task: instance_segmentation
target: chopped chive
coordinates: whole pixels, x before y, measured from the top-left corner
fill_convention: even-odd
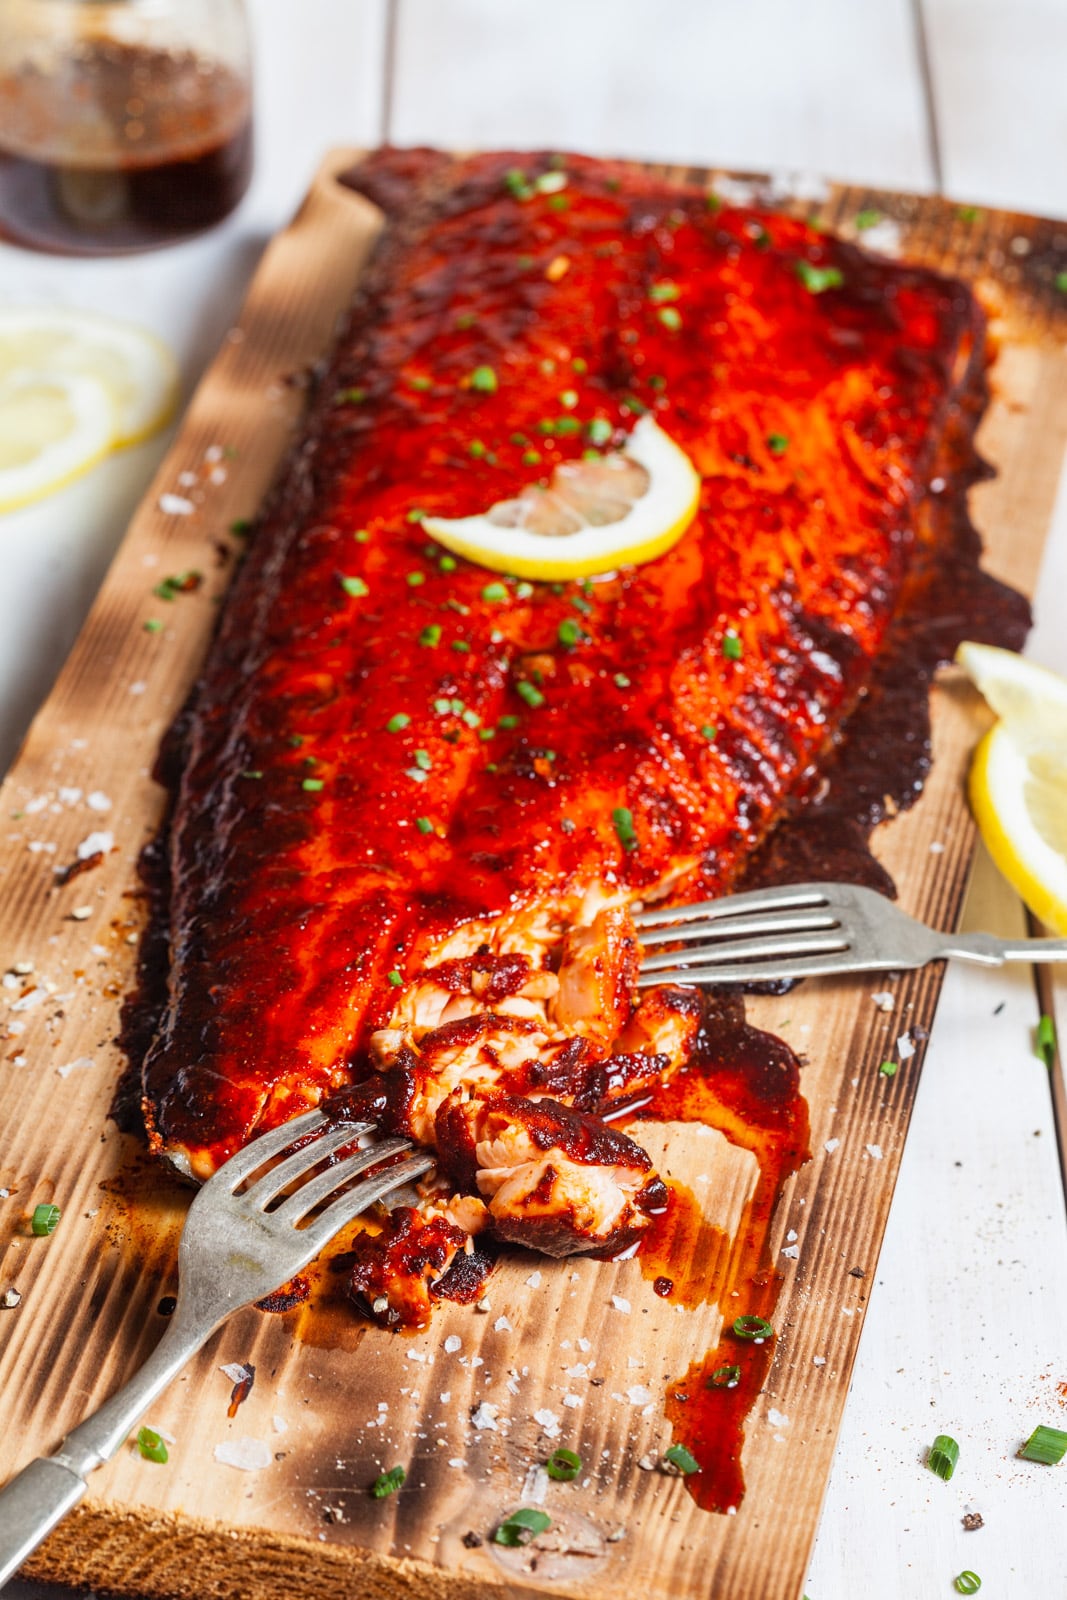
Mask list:
[[[433,701],[433,709],[439,715],[447,715],[451,709],[451,700],[440,696]]]
[[[795,263],[795,274],[809,293],[817,295],[842,286],[844,281],[842,272],[836,267],[820,267],[800,257]]]
[[[661,304],[672,302],[679,298],[680,291],[677,285],[668,281],[660,281],[650,285],[648,293],[649,297],[654,303]]]
[[[408,573],[406,576],[406,582],[409,587],[418,587],[423,585],[426,580],[426,574],[417,570]]]
[[[616,687],[624,689],[631,686],[631,680],[624,672],[619,672],[613,675],[613,681]]]
[[[35,1207],[31,1217],[31,1230],[34,1235],[40,1237],[50,1236],[55,1230],[61,1215],[60,1208],[53,1204],[40,1204]]]
[[[412,767],[405,770],[404,775],[411,781],[421,784],[427,782],[427,773],[417,767]],[[447,738],[450,736],[446,735],[443,737]]]
[[[320,792],[324,787],[324,780],[316,778],[309,777],[302,780],[302,790],[310,792]]]
[[[492,582],[484,587],[481,593],[481,598],[488,602],[504,602],[508,600],[509,596],[506,586],[499,582]]]
[[[972,1571],[966,1569],[957,1575],[954,1581],[954,1586],[959,1594],[974,1595],[981,1587],[981,1578]]]
[[[543,1510],[530,1507],[524,1507],[512,1513],[497,1526],[492,1536],[494,1543],[513,1548],[528,1544],[532,1539],[552,1526],[551,1519]]]
[[[540,463],[542,459],[541,453],[535,449],[532,448],[524,450],[521,460],[524,465],[535,465]]]
[[[189,570],[165,577],[159,584],[154,586],[152,592],[155,596],[169,603],[173,602],[179,594],[192,592],[199,588],[202,581],[202,574],[196,570]]]
[[[561,405],[566,410],[572,410],[577,407],[579,400],[578,392],[572,389],[568,389],[560,393],[558,398]]]
[[[241,519],[233,520],[229,526],[229,531],[238,536],[244,536],[251,530],[252,524],[251,519]]]
[[[398,1491],[404,1483],[406,1476],[405,1470],[402,1466],[398,1465],[391,1469],[380,1473],[371,1486],[370,1493],[373,1497],[379,1499],[387,1497]]]
[[[416,507],[409,511],[406,516],[406,521],[410,523],[417,524],[421,523],[425,520],[426,514],[425,510]]]
[[[433,648],[439,644],[442,632],[441,624],[428,624],[420,633],[418,641],[420,645]]]
[[[588,362],[580,356],[577,356],[572,359],[571,365],[576,374],[583,375],[588,372]]]
[[[469,387],[477,392],[486,393],[495,393],[499,385],[494,367],[487,365],[483,365],[474,369],[467,381]]]
[[[337,392],[334,398],[334,404],[338,405],[363,403],[367,397],[367,389],[360,387],[350,387]]]
[[[876,208],[866,208],[855,214],[854,225],[857,231],[865,231],[875,226],[881,219],[881,214]]]
[[[592,613],[593,607],[590,601],[586,598],[582,596],[576,596],[571,598],[571,605],[584,614]]]
[[[722,654],[725,658],[736,661],[741,659],[743,651],[742,641],[734,630],[728,630],[725,634],[722,641]]]
[[[675,1444],[665,1451],[663,1459],[678,1470],[682,1475],[688,1475],[701,1471],[699,1463],[686,1446]]]
[[[288,737],[287,744],[292,748],[299,748],[304,744],[306,736],[294,733]]]
[[[630,852],[638,848],[638,839],[634,828],[632,811],[625,807],[619,807],[612,810],[612,821],[619,843],[625,852]]]
[[[565,172],[558,170],[553,170],[539,175],[535,180],[534,185],[538,192],[546,194],[555,194],[565,188],[567,183],[567,176]]]
[[[967,223],[975,223],[982,215],[981,209],[973,205],[965,205],[957,208],[957,215],[960,221]]]
[[[603,418],[594,418],[587,426],[587,435],[594,446],[603,446],[611,440],[614,431],[610,422]]]
[[[439,563],[440,569],[443,573],[450,573],[456,571],[458,563],[455,558],[447,554],[441,556]]]
[[[161,620],[149,618],[145,620],[143,624],[144,631],[151,633],[156,633],[162,630],[164,626]]]
[[[419,748],[414,753],[414,760],[416,767],[425,772],[432,770],[432,761],[429,753],[425,749]]]
[[[529,598],[533,595],[534,591],[533,584],[527,581],[521,581],[516,586],[515,593],[516,599],[523,600]]]
[[[136,1436],[136,1443],[140,1454],[142,1458],[158,1464],[164,1464],[169,1460],[167,1445],[158,1433],[147,1427],[141,1427]]]
[[[682,318],[680,312],[673,306],[665,306],[657,312],[658,319],[663,326],[674,332],[678,331],[682,326]]]
[[[553,431],[557,437],[575,436],[582,431],[582,424],[577,418],[570,416],[564,416],[555,420]]]
[[[944,1481],[949,1481],[952,1477],[959,1458],[959,1445],[951,1436],[941,1434],[936,1437],[927,1453],[926,1466]]]
[[[1067,1452],[1067,1432],[1039,1424],[1018,1452],[1019,1458],[1047,1465],[1058,1464]]]
[[[461,698],[453,697],[448,702],[449,708],[454,715],[459,716],[463,714],[465,707],[465,703]]]
[[[755,1315],[747,1314],[737,1317],[732,1326],[733,1335],[740,1339],[757,1343],[761,1343],[774,1334],[773,1326],[766,1320]]]
[[[394,987],[398,987],[402,986],[403,980],[399,970],[395,968],[388,973],[387,978],[390,985]]]
[[[461,719],[469,728],[474,729],[480,727],[481,723],[481,718],[478,713],[470,709],[465,709],[461,714]]]
[[[732,1388],[737,1386],[741,1377],[741,1369],[739,1365],[734,1364],[721,1366],[707,1379],[707,1388]]]
[[[558,629],[558,639],[561,645],[568,649],[576,647],[585,637],[578,623],[572,618],[566,618],[560,622]]]
[[[705,206],[709,213],[716,214],[723,208],[723,202],[717,194],[710,190],[705,193]]]
[[[468,452],[474,459],[480,459],[486,456],[488,449],[482,440],[474,439],[468,446]]]
[[[407,379],[409,387],[415,390],[423,392],[428,391],[432,386],[432,380],[424,376],[412,376]]]
[[[498,727],[507,730],[513,729],[519,725],[521,719],[518,715],[512,714],[503,714],[498,719]]]
[[[1047,1014],[1042,1014],[1036,1029],[1036,1039],[1037,1053],[1044,1061],[1047,1067],[1051,1068],[1054,1062],[1057,1045],[1055,1025],[1052,1017]]]
[[[1067,271],[1061,271],[1056,274],[1054,281],[1054,285],[1057,291],[1061,293],[1067,294]]]
[[[343,591],[351,597],[358,598],[366,597],[369,593],[368,586],[362,578],[357,576],[339,575],[338,582]]]
[[[451,648],[458,653],[469,653],[471,649],[470,645],[467,641],[457,640],[452,642]]]
[[[396,733],[402,730],[408,726],[411,720],[410,715],[403,713],[395,713],[388,721],[386,725],[386,730],[390,733]]]
[[[264,776],[264,772],[259,769],[246,769],[239,774],[243,779],[250,780],[262,780]]]
[[[421,834],[426,835],[433,832],[433,822],[427,817],[421,816],[416,818],[416,827]]]
[[[556,1481],[567,1482],[573,1481],[581,1473],[582,1465],[580,1456],[573,1451],[562,1447],[555,1450],[545,1463],[547,1475]]]
[[[496,730],[492,728],[480,728],[478,735],[479,739],[483,742],[491,741],[495,736]]]
[[[766,441],[768,448],[773,455],[778,456],[782,455],[787,451],[789,444],[789,440],[787,436],[776,433],[772,433],[767,436]]]
[[[506,188],[515,198],[525,201],[532,197],[534,191],[522,169],[514,168],[505,173],[504,183]]]
[[[532,708],[539,708],[544,702],[544,695],[533,684],[526,681],[519,681],[516,685],[516,691],[523,700]]]

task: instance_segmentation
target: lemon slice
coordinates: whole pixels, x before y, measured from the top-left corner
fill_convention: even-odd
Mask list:
[[[426,516],[421,527],[450,550],[489,569],[541,580],[564,580],[602,573],[624,565],[645,563],[666,552],[682,537],[697,512],[701,481],[689,458],[648,415],[637,422],[623,450],[558,465],[547,486],[530,484],[514,499],[498,502],[480,514],[455,520]]]
[[[50,493],[95,464],[112,447],[114,424],[113,404],[106,388],[97,380],[86,375],[41,373],[21,371],[0,379],[0,513]]]
[[[112,446],[117,448],[144,440],[164,426],[174,412],[178,395],[178,371],[173,355],[161,341],[138,327],[104,316],[70,309],[0,308],[0,383],[17,372],[91,378],[104,387],[112,408]]]
[[[1001,718],[978,745],[968,782],[971,804],[983,838],[998,868],[1042,922],[1059,933],[1067,935],[1067,681],[1011,652],[966,642],[959,650],[956,658]]]

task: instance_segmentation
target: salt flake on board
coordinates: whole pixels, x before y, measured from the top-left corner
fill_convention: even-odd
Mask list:
[[[270,1466],[274,1459],[273,1451],[267,1442],[248,1436],[242,1436],[231,1441],[225,1441],[214,1446],[214,1457],[217,1462],[245,1471],[258,1471]]]

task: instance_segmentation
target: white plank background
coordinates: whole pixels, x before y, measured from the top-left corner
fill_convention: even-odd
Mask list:
[[[324,147],[351,142],[548,145],[757,170],[813,173],[1067,217],[1067,0],[538,0],[536,7],[483,0],[249,0],[257,46],[257,177],[241,210],[210,237],[163,254],[110,262],[58,262],[0,246],[0,303],[67,303],[129,316],[156,330],[176,348],[189,389],[229,323],[266,238],[290,216]],[[1013,1454],[1036,1421],[1064,1422],[1057,1384],[1067,1380],[1067,1227],[1048,1074],[1031,1049],[1038,1008],[1030,973],[949,973],[928,1055],[807,1587],[810,1600],[952,1595],[952,1577],[965,1566],[979,1571],[989,1596],[1067,1595],[1067,1471],[1025,1466]],[[109,461],[58,497],[0,521],[6,581],[0,588],[0,769],[5,765],[66,651],[162,445],[158,442]],[[1061,598],[1067,588],[1067,476],[1039,589],[1032,654],[1067,673]],[[1023,912],[986,864],[978,871],[968,911],[972,924],[1018,932]],[[944,1486],[920,1465],[935,1432],[950,1431],[962,1445],[956,1479]],[[1067,1026],[1067,968],[1054,983],[1060,1015]],[[966,1534],[961,1516],[979,1509],[987,1526]],[[13,1585],[14,1600],[41,1600],[38,1585]]]

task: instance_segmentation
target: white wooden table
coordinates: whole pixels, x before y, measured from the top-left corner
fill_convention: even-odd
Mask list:
[[[260,114],[256,182],[239,212],[211,236],[160,255],[94,262],[52,260],[0,247],[0,302],[74,305],[121,314],[152,328],[175,347],[191,388],[231,320],[264,242],[288,218],[326,146],[354,142],[546,145],[760,170],[821,174],[1067,217],[1067,0],[667,0],[542,0],[527,8],[481,0],[253,0]],[[923,1076],[807,1588],[810,1599],[953,1595],[952,1577],[966,1566],[982,1575],[984,1595],[1067,1594],[1067,1469],[1026,1469],[1013,1453],[1037,1421],[1066,1425],[1067,1226],[1048,1072],[1032,1053],[1038,1004],[1030,971],[978,975],[949,971]],[[112,459],[54,499],[0,520],[0,770],[6,765],[65,653],[165,440]],[[1051,532],[1030,653],[1066,673],[1067,487]],[[1022,908],[980,861],[971,898],[973,923],[1019,932]],[[939,1430],[961,1441],[961,1468],[947,1487],[922,1468],[923,1449]],[[980,1510],[986,1527],[965,1533],[964,1511]],[[41,1588],[15,1584],[17,1600],[40,1600]]]

